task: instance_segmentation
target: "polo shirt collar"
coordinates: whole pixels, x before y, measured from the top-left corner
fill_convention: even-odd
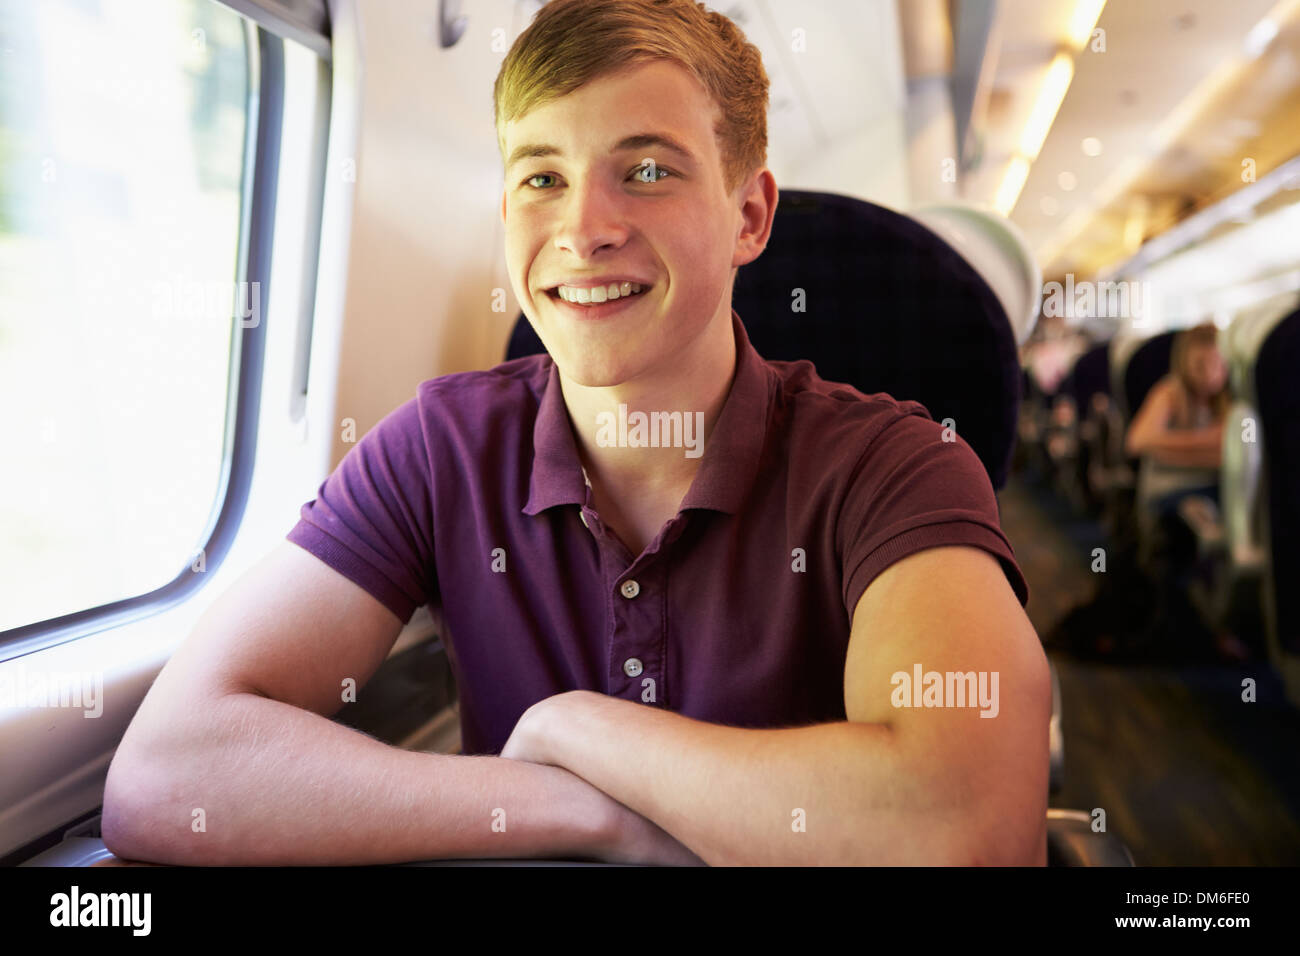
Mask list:
[[[738,511],[756,476],[766,436],[771,390],[775,375],[751,345],[738,313],[732,308],[732,323],[736,347],[736,368],[731,388],[707,441],[696,476],[682,502],[681,509],[702,508],[733,514]],[[556,505],[585,504],[587,479],[579,459],[557,367],[548,356],[549,376],[536,416],[533,433],[534,454],[530,482],[530,496],[522,512],[531,516]]]

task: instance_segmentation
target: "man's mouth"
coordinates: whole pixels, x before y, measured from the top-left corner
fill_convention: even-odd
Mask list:
[[[649,286],[631,282],[609,283],[607,286],[581,287],[560,285],[547,291],[547,295],[555,300],[578,306],[595,306],[633,297],[642,294]]]

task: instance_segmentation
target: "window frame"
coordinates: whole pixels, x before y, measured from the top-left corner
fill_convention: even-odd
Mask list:
[[[249,329],[232,317],[230,372],[221,474],[211,516],[201,545],[205,574],[184,567],[175,578],[155,590],[0,632],[0,663],[155,615],[184,601],[202,588],[227,556],[236,538],[248,501],[256,452],[264,365],[285,90],[283,39],[245,17],[243,22],[248,60],[247,97],[236,272],[236,282],[257,283],[261,321]]]

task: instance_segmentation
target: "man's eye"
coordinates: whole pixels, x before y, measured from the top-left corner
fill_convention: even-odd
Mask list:
[[[553,174],[536,174],[532,176],[525,180],[525,184],[531,184],[533,180],[541,178],[551,177]]]
[[[666,168],[653,163],[643,163],[634,169],[632,175],[639,177],[646,173],[652,173],[655,177],[651,179],[641,178],[638,181],[647,183],[659,181],[658,173],[662,172],[671,174],[671,171]]]

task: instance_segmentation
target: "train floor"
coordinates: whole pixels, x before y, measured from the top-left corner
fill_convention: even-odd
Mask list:
[[[1003,529],[1013,546],[1030,589],[1029,616],[1045,643],[1060,679],[1065,760],[1064,787],[1050,799],[1050,806],[1104,811],[1107,829],[1122,838],[1142,866],[1249,865],[1296,865],[1300,857],[1300,712],[1286,701],[1280,680],[1261,655],[1234,664],[1209,653],[1167,655],[1168,659],[1104,659],[1067,650],[1058,637],[1067,617],[1098,631],[1123,631],[1126,622],[1105,620],[1123,614],[1114,602],[1097,602],[1101,575],[1091,571],[1093,548],[1107,544],[1099,523],[1077,517],[1066,503],[1026,473],[1018,473],[999,494]],[[1243,679],[1256,680],[1256,702],[1243,702]]]

